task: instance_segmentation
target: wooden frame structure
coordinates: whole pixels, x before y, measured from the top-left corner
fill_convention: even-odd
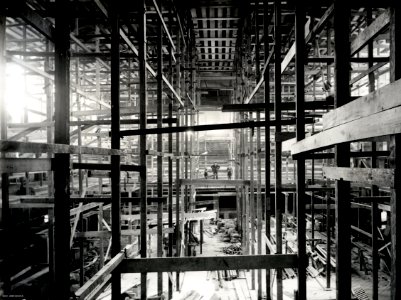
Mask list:
[[[121,297],[121,273],[141,273],[141,300],[149,297],[146,285],[148,272],[158,272],[157,295],[161,295],[166,285],[171,300],[175,281],[180,283],[180,272],[238,269],[251,269],[251,289],[257,289],[258,299],[272,299],[272,279],[275,275],[277,300],[283,299],[285,268],[298,268],[296,299],[307,299],[307,244],[315,250],[315,215],[321,210],[326,222],[325,261],[326,288],[330,288],[332,267],[332,229],[335,228],[335,263],[337,299],[347,299],[351,293],[351,236],[370,238],[372,255],[373,299],[378,300],[379,264],[378,253],[385,248],[391,260],[391,299],[399,299],[401,285],[398,242],[400,234],[398,199],[400,194],[400,114],[401,64],[397,55],[401,44],[400,8],[390,0],[390,8],[378,7],[373,1],[369,7],[337,1],[298,3],[275,1],[246,1],[235,8],[228,0],[226,5],[186,4],[179,1],[140,0],[135,2],[77,1],[77,8],[66,0],[47,1],[35,0],[18,7],[10,1],[0,7],[0,171],[2,175],[1,235],[6,241],[16,228],[11,218],[12,211],[19,209],[41,210],[49,219],[45,229],[40,232],[48,237],[47,267],[28,278],[32,279],[49,274],[49,298],[70,299],[70,261],[72,245],[79,248],[79,287],[74,294],[80,299],[94,299],[111,283],[113,300]],[[235,194],[238,228],[242,238],[243,257],[192,257],[189,245],[190,220],[199,221],[219,217],[218,202],[216,211],[194,212],[197,189],[224,188]],[[234,179],[201,179],[199,134],[214,130],[234,130],[229,161],[235,161]],[[26,104],[20,122],[7,115],[6,94],[7,83],[6,65],[22,68],[25,85],[28,77],[41,87],[38,110]],[[2,288],[7,294],[27,280],[15,281],[22,273],[14,268],[13,247],[5,247],[0,263]],[[85,283],[84,241],[95,237],[100,245],[100,269]],[[200,111],[222,106],[222,112],[232,112],[232,123],[200,124]],[[390,213],[391,240],[380,250],[378,232],[380,210]],[[283,231],[291,222],[296,225],[297,254],[288,254]],[[370,231],[351,222],[352,212],[363,209],[370,209]],[[29,196],[34,172],[48,185],[44,195]],[[25,180],[25,197],[10,195],[14,175]],[[157,235],[157,257],[149,258],[148,237]],[[168,250],[163,253],[163,238],[167,234]],[[309,209],[312,221],[310,236],[307,227]],[[163,272],[170,272],[168,283],[163,282]],[[86,227],[96,218],[96,229]],[[129,245],[124,245],[121,236],[128,237]],[[131,225],[138,220],[138,230]]]

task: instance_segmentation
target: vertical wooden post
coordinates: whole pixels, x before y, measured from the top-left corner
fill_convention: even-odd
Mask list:
[[[96,91],[95,95],[99,100],[101,96],[100,85],[101,78],[100,80],[100,61],[98,58],[96,61],[95,67],[96,67],[95,71],[96,81]],[[99,194],[102,194],[103,190],[103,180],[100,176],[100,178],[98,178],[98,182],[99,188],[98,187]],[[100,39],[96,39],[95,44],[95,50],[96,52],[100,52]],[[99,148],[102,147],[102,140],[101,136],[97,136],[97,144]],[[98,26],[96,26],[95,29],[95,34],[99,34],[100,30]],[[98,163],[102,163],[102,157],[99,157],[98,162]],[[99,105],[99,109],[102,109],[102,105],[100,103]],[[100,130],[101,127],[99,125],[98,129]],[[130,59],[129,62],[130,64]],[[130,92],[130,87],[129,90]]]
[[[203,239],[204,241],[203,234],[203,220],[198,221],[200,222],[200,254],[202,254],[203,250]]]
[[[257,134],[256,138],[257,144],[256,148],[257,162],[257,204],[256,202],[257,212],[257,254],[260,255],[262,254],[262,221],[263,215],[262,208],[261,182],[262,178],[261,165],[261,153],[260,155],[261,147],[261,131],[260,127],[257,127]],[[257,275],[258,289],[258,300],[262,300],[262,271],[260,268]],[[257,122],[260,122],[260,110],[257,113]]]
[[[163,257],[163,200],[159,198],[157,205],[157,257]],[[162,279],[163,273],[159,271],[158,276],[158,281],[157,285],[158,291],[158,295],[162,295],[163,291],[163,283]]]
[[[101,269],[104,265],[104,259],[105,261],[104,254],[104,241],[103,237],[100,237],[99,242],[99,269]],[[101,231],[103,230],[103,204],[101,204],[99,205],[98,216],[98,230]]]
[[[176,256],[180,257],[181,253],[180,249],[181,245],[180,219],[180,159],[177,156],[176,160],[176,211],[175,233],[176,235]],[[176,77],[177,91],[178,95],[181,95],[181,38],[180,31],[178,28],[177,33],[177,44],[176,48],[177,50],[176,73]],[[180,155],[180,133],[176,132],[176,156]],[[180,289],[180,276],[179,272],[176,272],[176,288],[178,292]],[[177,115],[177,121],[176,126],[180,126],[180,113],[178,110]]]
[[[249,186],[245,185],[243,191],[243,204],[244,202],[243,208],[244,220],[243,218],[244,240],[244,246],[243,253],[246,255],[250,254],[249,253],[249,218],[250,220],[249,211],[250,207],[249,206]],[[247,128],[246,130],[245,128],[243,137],[244,141],[243,146],[244,144],[243,169],[243,179],[246,180],[248,179],[248,170],[247,155],[249,155],[248,139]]]
[[[57,201],[55,201],[55,282],[54,293],[57,293],[57,298],[63,300],[68,300],[70,288],[69,280],[70,270],[69,266],[70,248],[70,217],[69,196],[70,192],[69,188],[70,178],[70,154],[55,154],[55,162],[57,167],[54,173],[54,183],[55,191],[54,196]],[[65,0],[58,0],[56,4],[55,31],[55,143],[66,144],[70,144],[69,130],[70,94],[70,36],[69,1]]]
[[[351,249],[350,240],[351,236],[350,229],[350,201],[349,197],[350,189],[350,183],[342,180],[336,180],[336,194],[335,198],[336,212],[336,281],[337,299],[349,299],[351,294]],[[334,3],[334,30],[335,64],[335,108],[340,107],[350,101],[350,87],[349,83],[350,73],[350,49],[349,45],[350,27],[350,9],[347,3],[336,0]],[[335,161],[338,167],[350,167],[349,148],[349,144],[342,144],[335,147]]]
[[[80,286],[82,287],[84,283],[85,276],[84,271],[84,239],[85,238],[81,237],[79,239],[79,246],[80,256],[79,260],[80,278]],[[84,232],[84,222],[83,215],[81,212],[79,217],[80,227],[80,231],[83,232]]]
[[[401,298],[401,265],[399,261],[401,254],[401,248],[399,244],[401,240],[401,207],[400,203],[401,191],[401,186],[399,183],[401,179],[401,135],[398,134],[391,137],[391,141],[393,146],[392,155],[394,158],[393,167],[395,171],[394,176],[395,185],[391,190],[391,199],[390,203],[391,209],[391,248],[392,252],[391,263],[391,299],[393,300]],[[390,82],[393,82],[401,78],[401,58],[399,54],[401,50],[401,7],[397,1],[392,1],[391,13],[390,16]]]
[[[157,98],[157,128],[162,128],[163,97],[163,81],[162,77],[163,73],[163,35],[162,20],[158,17],[157,32]],[[163,156],[161,156],[161,152],[163,152],[163,145],[162,134],[157,134],[157,152],[159,153],[157,157],[157,193],[158,197],[163,197]],[[163,273],[159,272],[157,276],[157,285],[158,295],[161,295],[163,291]],[[157,251],[158,257],[162,255],[162,232],[158,232],[157,239],[157,244],[158,246]],[[159,7],[161,14],[163,9],[162,2],[163,1],[159,0]],[[160,206],[160,204],[162,208],[162,203],[158,203],[158,215]],[[162,229],[162,220],[160,220]],[[159,228],[159,222],[158,224],[158,230]]]
[[[254,129],[251,127],[249,137],[249,143],[250,151],[249,149],[250,173],[250,198],[249,202],[250,216],[250,227],[251,233],[250,231],[251,245],[251,254],[254,255],[255,253],[255,212],[254,177],[254,152],[255,154],[253,138],[254,140]],[[255,287],[255,270],[251,270],[251,287],[254,291]],[[249,119],[251,122],[253,113],[249,111],[249,115],[250,117]]]
[[[378,287],[379,279],[378,274],[380,259],[378,251],[378,214],[379,214],[377,201],[372,201],[371,206],[371,215],[372,245],[372,300],[378,300]],[[373,43],[374,42],[370,41],[367,46],[368,54],[368,67],[370,68],[374,65],[373,58]],[[368,76],[369,82],[369,92],[373,92],[375,89],[375,76],[374,72],[370,72]],[[372,15],[372,7],[366,7],[366,13],[367,25],[371,24],[373,20]],[[378,195],[378,186],[372,184],[371,191],[372,196]],[[371,168],[377,168],[376,160],[376,156],[372,154],[372,158]],[[371,142],[372,153],[375,153],[376,149],[376,142]]]
[[[54,286],[54,260],[55,256],[54,249],[54,210],[53,208],[48,210],[48,221],[49,219],[48,228],[48,233],[49,249],[48,247],[49,255],[48,253],[49,261],[49,283]]]
[[[378,205],[377,201],[371,201],[371,219],[372,241],[372,300],[378,300],[378,287],[379,279],[378,275],[380,260],[378,249],[378,234],[379,214]],[[378,186],[372,186],[372,195],[378,195]]]
[[[270,241],[271,233],[270,223],[271,215],[270,209],[271,211],[270,184],[271,179],[270,174],[270,111],[269,107],[270,101],[270,87],[269,83],[270,79],[270,71],[268,65],[264,74],[264,96],[265,108],[264,112],[265,118],[265,163],[265,232],[266,236]],[[269,17],[268,19],[269,12],[268,1],[264,1],[264,50],[265,64],[267,61],[266,59],[269,55],[270,50],[269,47]],[[266,300],[271,300],[271,290],[270,286],[271,278],[271,273],[270,269],[265,269],[266,275],[265,281],[266,287]],[[266,244],[265,247],[266,254],[270,254],[270,249]]]
[[[331,205],[330,201],[331,199],[330,194],[327,190],[326,195],[326,288],[330,289],[331,285],[331,209],[330,205]]]
[[[298,3],[296,7],[295,29],[296,49],[296,140],[299,141],[305,138],[305,109],[304,105],[305,99],[305,85],[304,80],[305,76],[304,72],[305,44],[304,35],[305,37],[305,12],[302,4]],[[307,265],[306,246],[305,201],[305,160],[302,156],[297,159],[297,179],[296,183],[297,195],[297,224],[298,254],[298,300],[306,300],[306,269]],[[311,222],[314,222],[313,217]]]
[[[168,159],[168,220],[169,228],[173,228],[173,158],[170,156]],[[170,81],[172,85],[174,81],[173,77],[174,75],[173,64],[173,51],[170,43],[168,47],[169,55],[169,59]],[[171,233],[169,234],[168,251],[168,257],[173,257],[173,236],[175,236]],[[174,95],[171,92],[171,99],[168,106],[168,117],[171,119],[173,116],[173,100]],[[168,152],[173,154],[173,137],[172,133],[168,133]],[[173,293],[173,286],[172,281],[170,278],[168,281],[168,299],[172,299]],[[173,18],[172,8],[169,14],[169,30],[172,34]],[[169,123],[169,127],[172,127],[172,123]]]
[[[49,78],[45,77],[44,79],[46,99],[46,117],[48,121],[52,120],[53,116],[53,82]],[[52,171],[47,172],[48,193],[49,197],[53,195],[53,175]],[[47,143],[53,143],[53,126],[48,126],[46,131],[47,137]],[[44,63],[44,71],[49,73],[50,67],[50,58],[46,56]],[[50,52],[51,46],[49,40],[46,43],[46,51]],[[54,277],[54,269],[48,272],[53,272],[51,277]],[[52,154],[48,154],[48,157],[52,157]]]
[[[315,249],[315,220],[314,197],[314,193],[312,190],[310,199],[311,207],[310,205],[311,209],[311,235],[312,243],[311,248],[313,252]],[[312,171],[313,173],[313,170]]]
[[[114,5],[111,14],[111,100],[111,149],[120,149],[120,73],[120,33],[118,6]],[[112,231],[112,242],[111,255],[113,257],[119,253],[121,249],[121,205],[120,182],[120,155],[111,155],[111,194],[112,200],[111,209]],[[121,294],[121,274],[118,267],[112,274],[112,300],[119,299]]]
[[[326,192],[326,288],[330,289],[331,285],[331,208],[330,210],[331,201],[330,192]],[[329,23],[326,28],[327,32],[327,51],[328,55],[332,55],[332,47],[331,42],[332,38],[331,33],[331,26]],[[327,68],[327,82],[331,84],[331,67],[328,63]]]
[[[275,74],[274,78],[275,82],[275,119],[277,123],[275,127],[276,133],[281,133],[281,124],[280,126],[281,118],[281,27],[281,0],[276,0],[274,6],[274,38],[275,36],[274,53],[275,59],[274,66]],[[275,142],[275,207],[276,233],[276,244],[277,254],[282,254],[282,197],[281,190],[282,180],[281,176],[282,158],[282,145],[281,141],[276,139]],[[282,271],[282,269],[277,269],[277,275],[276,279],[277,283],[277,300],[283,300]]]
[[[147,89],[146,54],[146,14],[145,16],[146,7],[145,0],[138,1],[139,6],[138,13],[139,26],[138,33],[139,51],[138,49],[139,69],[140,93],[140,124],[139,128],[143,130],[146,128],[147,108]],[[146,154],[146,135],[140,135],[140,164],[141,168],[140,177],[140,216],[141,244],[140,246],[141,258],[146,258],[147,254],[147,201]],[[141,273],[141,300],[146,300],[147,296],[147,273]]]

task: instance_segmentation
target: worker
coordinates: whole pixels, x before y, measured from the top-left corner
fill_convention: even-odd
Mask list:
[[[205,167],[204,174],[204,178],[207,179],[208,179],[208,172],[206,168]]]
[[[220,167],[216,162],[211,166],[213,174],[215,179],[218,179],[218,171],[220,168]]]
[[[229,180],[231,180],[232,176],[232,169],[233,168],[229,167],[227,169],[227,175]]]

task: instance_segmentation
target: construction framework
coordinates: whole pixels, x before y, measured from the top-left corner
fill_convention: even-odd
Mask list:
[[[96,299],[111,283],[111,299],[121,299],[121,274],[141,273],[141,299],[148,299],[147,273],[157,272],[157,296],[161,297],[166,286],[168,300],[180,287],[180,272],[250,269],[251,289],[257,290],[257,299],[282,299],[289,268],[298,279],[294,299],[307,300],[307,275],[311,272],[310,257],[320,250],[328,290],[335,266],[336,299],[349,299],[352,292],[351,267],[352,248],[358,248],[361,264],[367,273],[365,254],[371,256],[372,300],[378,300],[380,258],[390,261],[391,299],[400,299],[401,273],[397,246],[401,233],[399,199],[401,192],[401,133],[400,120],[401,62],[396,53],[401,50],[400,8],[395,0],[383,3],[352,1],[295,2],[289,1],[246,1],[238,5],[229,0],[189,3],[182,1],[51,1],[34,0],[30,1],[6,1],[0,5],[0,106],[1,238],[7,241],[27,229],[46,239],[46,262],[31,267],[29,261],[17,259],[27,250],[19,244],[2,247],[0,255],[1,287],[4,295],[12,295],[15,290],[45,276],[49,285],[43,295],[49,299]],[[234,196],[236,220],[241,237],[242,256],[195,257],[190,238],[195,222],[220,218],[219,198],[224,192]],[[200,142],[200,134],[215,130],[232,130],[227,161],[234,162],[234,178],[206,179],[199,175],[211,160],[218,160],[222,152],[209,156],[207,135]],[[95,274],[86,275],[84,244],[94,240],[99,246],[99,262]],[[233,115],[230,123],[200,124],[201,112],[219,110]],[[32,103],[23,103],[18,120],[11,116],[10,91],[16,93],[21,87]],[[390,238],[382,237],[382,213],[387,214]],[[286,237],[292,225],[296,236],[296,247],[289,248]],[[72,294],[70,280],[72,274],[78,274],[79,281]],[[325,221],[323,233],[315,228],[318,215]],[[150,256],[151,238],[156,235],[156,255]],[[200,191],[213,193],[213,200],[202,200]],[[25,81],[14,87],[7,78],[14,77]],[[35,218],[46,219],[36,233]],[[213,210],[196,210],[197,206],[213,205]],[[75,271],[70,264],[76,257],[78,262]],[[163,282],[163,273],[168,273],[169,282]],[[200,235],[202,250],[203,232],[201,228]],[[20,195],[14,187],[20,184]],[[165,238],[168,250],[163,251]]]

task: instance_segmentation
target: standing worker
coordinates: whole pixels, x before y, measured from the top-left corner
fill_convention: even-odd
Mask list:
[[[204,178],[207,179],[208,179],[208,172],[206,168],[205,167],[204,174]]]
[[[218,179],[218,171],[220,167],[221,166],[217,165],[216,161],[211,167],[213,174],[215,179]]]
[[[227,175],[229,180],[231,180],[232,176],[232,169],[233,168],[229,167],[227,169]]]

